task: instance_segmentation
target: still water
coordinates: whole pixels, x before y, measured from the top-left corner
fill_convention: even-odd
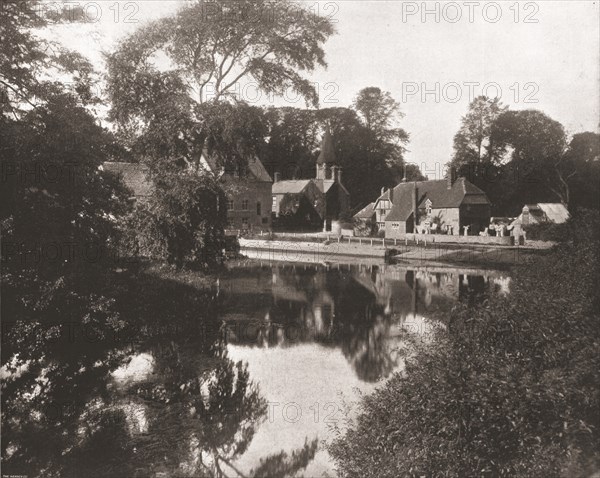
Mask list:
[[[356,412],[357,401],[403,367],[403,358],[416,339],[426,344],[441,318],[459,301],[474,304],[487,292],[507,294],[510,282],[506,273],[495,271],[366,264],[261,263],[255,260],[234,262],[205,301],[211,324],[190,327],[198,318],[182,320],[182,324],[163,324],[140,342],[111,350],[88,348],[79,353],[90,356],[86,364],[60,363],[60,356],[38,370],[43,378],[23,393],[16,385],[32,371],[32,361],[20,363],[3,393],[19,394],[20,403],[10,410],[17,415],[4,438],[3,459],[11,472],[36,476],[232,476],[287,476],[296,473],[306,476],[336,476],[326,445]],[[185,316],[186,300],[175,299],[170,307]]]

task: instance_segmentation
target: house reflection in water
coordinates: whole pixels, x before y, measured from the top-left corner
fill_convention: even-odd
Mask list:
[[[396,265],[344,265],[326,266],[302,264],[274,263],[249,267],[247,263],[243,263],[221,282],[222,306],[222,317],[226,325],[228,343],[254,347],[292,347],[299,344],[314,343],[329,347],[339,347],[361,380],[372,382],[386,377],[396,368],[407,330],[423,335],[430,331],[457,301],[467,301],[471,304],[480,299],[484,292],[507,293],[509,279],[496,271],[469,270],[444,268],[409,268]]]

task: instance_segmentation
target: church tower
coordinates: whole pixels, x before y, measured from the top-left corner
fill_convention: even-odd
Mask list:
[[[323,136],[321,146],[321,150],[316,163],[316,180],[327,180],[327,172],[328,164],[333,165],[335,162],[335,155],[332,136],[328,127],[327,127]],[[330,178],[334,180],[337,178]]]

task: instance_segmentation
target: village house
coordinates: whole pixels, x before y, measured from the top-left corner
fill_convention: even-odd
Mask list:
[[[272,187],[272,209],[277,222],[281,227],[298,228],[322,228],[327,231],[332,229],[332,224],[348,211],[351,196],[342,183],[342,168],[336,165],[333,141],[330,132],[326,130],[322,140],[321,150],[316,163],[316,174],[314,179],[304,179],[280,180],[280,173],[275,172],[275,180]]]
[[[438,233],[452,235],[477,235],[489,226],[491,208],[490,203],[484,192],[464,178],[455,178],[454,173],[450,172],[447,179],[415,182],[404,181],[389,190],[382,190],[379,198],[354,216],[355,220],[360,224],[369,220],[375,223],[378,230],[384,232],[386,238],[400,238],[407,233]],[[371,213],[371,218],[365,217]]]
[[[237,167],[230,170],[226,170],[220,167],[214,155],[209,154],[205,148],[200,158],[200,164],[203,169],[219,176],[223,183],[223,188],[227,197],[227,230],[244,230],[265,231],[271,229],[271,219],[272,205],[271,196],[272,180],[261,161],[255,157],[249,159],[244,167]]]
[[[204,150],[201,156],[199,164],[202,169],[216,175],[221,179],[227,198],[227,228],[233,230],[269,230],[271,226],[271,190],[272,180],[258,157],[249,159],[246,168],[237,168],[232,171],[226,171],[219,166],[214,156]],[[121,177],[126,186],[132,191],[132,199],[144,200],[151,194],[152,184],[148,176],[148,170],[146,166],[137,163],[115,162],[104,162],[103,169]]]

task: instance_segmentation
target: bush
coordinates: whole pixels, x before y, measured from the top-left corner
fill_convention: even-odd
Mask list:
[[[559,224],[551,223],[540,223],[528,225],[524,228],[527,235],[527,239],[532,240],[552,241],[559,242],[566,240],[568,236],[568,223]]]
[[[474,309],[457,306],[448,321],[448,331],[440,333],[433,344],[419,351],[408,362],[404,373],[395,375],[384,387],[362,402],[360,415],[347,432],[329,447],[341,477],[446,476],[522,476],[535,477],[592,475],[600,465],[600,327],[598,281],[598,213],[582,212],[569,223],[569,237],[549,254],[538,258],[533,268],[523,266],[514,273],[510,296],[490,298]]]
[[[194,267],[206,267],[222,262],[226,245],[224,231],[226,220],[225,196],[216,180],[211,177],[181,173],[168,175],[156,181],[153,195],[147,201],[138,203],[133,213],[123,221],[124,237],[124,247],[128,253],[163,261],[181,268],[184,264]]]

